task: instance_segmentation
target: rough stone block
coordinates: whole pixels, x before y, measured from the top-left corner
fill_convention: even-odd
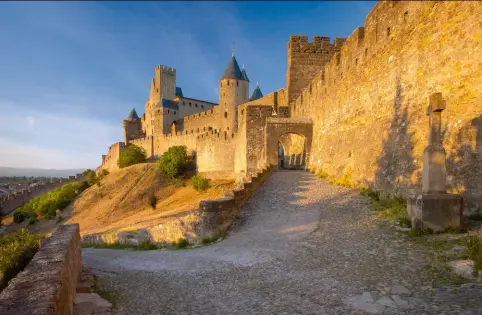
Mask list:
[[[448,194],[430,194],[426,195],[420,195],[409,198],[407,207],[408,215],[412,223],[415,228],[428,228],[435,232],[441,232],[450,227],[455,228],[461,227],[462,221],[463,203],[463,199],[460,195]]]

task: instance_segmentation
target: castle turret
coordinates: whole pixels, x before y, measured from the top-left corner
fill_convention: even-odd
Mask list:
[[[123,125],[124,133],[124,143],[126,144],[131,140],[143,137],[145,135],[142,131],[141,120],[138,115],[135,109],[133,108],[128,116],[126,120],[123,120],[122,125]]]
[[[257,84],[249,100],[249,101],[253,101],[259,99],[263,97],[263,95],[261,91],[258,82]]]
[[[241,70],[233,53],[233,54],[229,62],[219,83],[220,99],[219,105],[222,110],[222,127],[226,130],[236,131],[237,127],[237,106],[247,102],[249,98],[249,81],[245,69]]]

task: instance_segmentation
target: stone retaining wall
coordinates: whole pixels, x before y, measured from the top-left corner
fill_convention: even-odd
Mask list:
[[[270,174],[271,168],[267,168],[251,177],[251,181],[240,184],[239,189],[225,191],[224,198],[200,201],[198,209],[187,214],[181,217],[177,217],[163,223],[132,231],[111,231],[104,233],[86,235],[82,237],[82,242],[86,244],[111,244],[117,242],[124,244],[136,245],[147,242],[163,246],[169,246],[180,239],[185,239],[192,244],[200,244],[207,240],[213,240],[223,235],[229,228],[235,219],[237,214],[241,207],[265,180]]]
[[[73,309],[76,287],[82,267],[79,228],[78,224],[71,225],[61,225],[53,232],[52,236],[43,242],[41,247],[32,260],[22,272],[18,274],[0,294],[0,315],[73,315]]]

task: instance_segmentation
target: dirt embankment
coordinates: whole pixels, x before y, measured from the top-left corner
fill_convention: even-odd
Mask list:
[[[137,229],[165,222],[166,220],[185,215],[197,209],[200,200],[215,199],[223,196],[223,191],[234,186],[234,182],[218,180],[210,182],[211,186],[207,191],[200,193],[193,189],[190,179],[180,179],[170,180],[159,174],[156,170],[156,166],[152,164],[139,164],[113,172],[103,179],[100,187],[96,185],[85,191],[69,208],[69,219],[64,223],[80,223],[81,235],[83,235],[121,229]],[[154,210],[149,204],[149,196],[156,196],[158,201]]]
[[[81,236],[116,230],[135,230],[167,222],[171,222],[177,218],[188,215],[198,209],[199,201],[215,199],[222,197],[224,190],[231,189],[235,186],[232,181],[220,180],[210,181],[210,188],[204,192],[198,192],[192,187],[190,179],[168,179],[157,172],[155,164],[146,163],[132,166],[112,172],[103,178],[100,186],[94,185],[86,190],[61,213],[61,220],[47,220],[43,219],[33,225],[28,226],[28,230],[33,233],[51,233],[58,224],[64,224],[79,223]],[[13,223],[10,216],[4,220],[6,232],[12,232],[24,225]],[[154,210],[149,204],[149,196],[156,196],[157,202]]]

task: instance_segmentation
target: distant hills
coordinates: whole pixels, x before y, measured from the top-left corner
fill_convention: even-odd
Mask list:
[[[23,168],[1,167],[0,165],[0,177],[10,177],[14,176],[23,177],[23,176],[28,177],[66,177],[74,175],[78,173],[82,173],[85,169],[47,169],[27,168]]]

